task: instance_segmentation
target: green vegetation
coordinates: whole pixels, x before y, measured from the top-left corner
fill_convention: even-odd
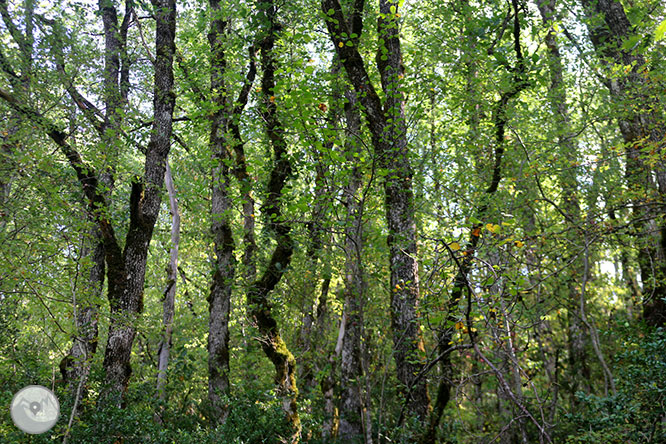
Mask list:
[[[61,418],[47,434],[31,436],[16,428],[6,407],[0,412],[0,443],[456,443],[665,443],[666,431],[666,4],[659,0],[362,1],[115,0],[48,2],[0,0],[0,405],[9,407],[15,392],[32,383],[52,388],[60,400]]]

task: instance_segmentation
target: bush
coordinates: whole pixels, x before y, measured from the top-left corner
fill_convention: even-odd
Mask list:
[[[666,406],[666,333],[662,328],[654,331],[636,333],[632,331],[623,332],[627,340],[622,344],[623,348],[615,357],[616,382],[618,391],[616,396],[596,396],[579,393],[582,407],[581,413],[566,415],[570,423],[565,425],[575,430],[568,437],[566,442],[571,444],[596,443],[666,443],[666,432],[663,421],[665,416]]]

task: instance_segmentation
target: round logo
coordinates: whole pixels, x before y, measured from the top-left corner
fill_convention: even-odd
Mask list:
[[[15,394],[11,406],[11,416],[13,421],[18,428],[29,434],[41,434],[51,429],[55,424],[59,417],[59,403],[55,395],[48,389],[42,386],[36,385],[32,385],[24,388]]]

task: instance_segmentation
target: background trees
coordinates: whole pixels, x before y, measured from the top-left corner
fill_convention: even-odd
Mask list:
[[[665,382],[663,200],[664,96],[664,6],[660,2],[622,3],[617,1],[449,2],[338,1],[306,2],[115,2],[50,4],[0,0],[0,137],[2,161],[0,181],[0,324],[0,376],[6,402],[22,385],[37,383],[54,387],[63,405],[63,418],[50,434],[32,438],[36,443],[57,438],[77,442],[527,442],[662,442],[666,437],[663,422]],[[4,414],[0,432],[8,443],[26,440]]]

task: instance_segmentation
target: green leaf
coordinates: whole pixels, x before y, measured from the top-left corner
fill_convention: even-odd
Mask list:
[[[656,28],[655,33],[655,39],[656,41],[660,41],[666,38],[666,20],[665,20]]]
[[[640,41],[641,37],[637,35],[634,35],[629,37],[623,42],[622,46],[625,51],[629,51],[633,50]]]

